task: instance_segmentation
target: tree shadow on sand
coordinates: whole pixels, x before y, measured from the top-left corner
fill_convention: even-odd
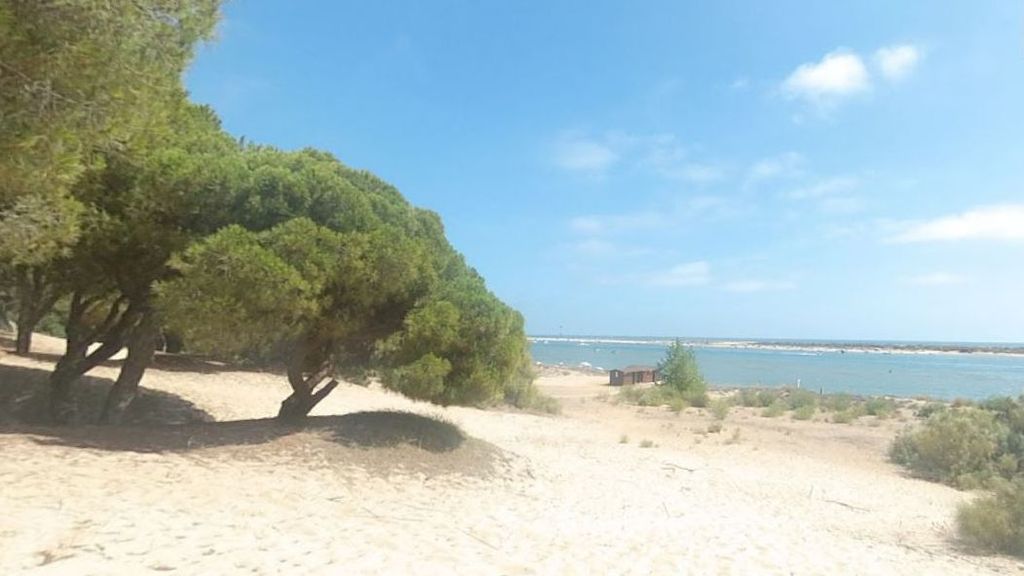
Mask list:
[[[47,411],[49,392],[47,385],[50,371],[42,369],[0,364],[0,425],[18,424],[43,425],[48,422]],[[128,424],[179,424],[212,421],[212,416],[179,396],[162,391],[140,388],[138,396],[126,412],[124,422]],[[97,421],[107,394],[113,383],[111,379],[87,376],[82,378],[75,390],[75,398],[78,408],[75,424],[93,423]]]
[[[296,434],[307,438],[313,436],[351,448],[387,448],[409,446],[435,453],[450,452],[460,447],[468,439],[455,424],[412,413],[388,411],[375,411],[332,416],[315,416],[298,423],[284,423],[272,418],[172,425],[84,426],[59,427],[41,426],[0,427],[0,434],[18,433],[37,436],[37,443],[115,451],[149,452],[182,452],[208,448],[237,447],[264,445]]]
[[[310,417],[290,424],[272,418],[217,422],[208,414],[181,397],[169,393],[144,389],[126,414],[125,424],[117,426],[93,426],[112,381],[104,378],[85,377],[78,395],[80,423],[66,426],[48,425],[45,420],[47,370],[0,365],[0,436],[21,436],[43,447],[51,446],[134,453],[195,453],[214,460],[301,461],[302,467],[332,463],[358,466],[370,472],[388,475],[397,471],[418,471],[430,474],[456,473],[473,476],[491,475],[496,464],[505,460],[497,446],[466,436],[460,428],[447,421],[409,412],[381,411]]]

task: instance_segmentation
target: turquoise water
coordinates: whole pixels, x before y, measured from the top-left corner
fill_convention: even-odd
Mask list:
[[[856,351],[804,351],[706,347],[698,344],[693,347],[701,370],[710,384],[721,387],[776,386],[798,384],[807,389],[870,395],[889,395],[906,397],[925,396],[944,399],[964,398],[977,399],[998,395],[1016,396],[1024,393],[1024,356],[984,354],[930,354],[868,353]],[[532,346],[533,360],[547,364],[578,366],[584,363],[603,369],[619,368],[632,364],[655,365],[664,356],[665,339],[634,339],[611,342],[595,338],[577,340],[534,340]]]

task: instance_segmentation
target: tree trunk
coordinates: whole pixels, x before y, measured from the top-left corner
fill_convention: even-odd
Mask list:
[[[306,417],[313,408],[336,388],[339,383],[332,378],[327,384],[315,392],[311,392],[311,388],[304,390],[293,390],[292,394],[282,402],[277,418],[284,421],[291,421],[300,420]]]
[[[35,326],[22,321],[19,314],[19,320],[17,324],[16,342],[15,353],[19,355],[29,355],[31,348],[32,335]]]
[[[305,369],[307,365],[307,346],[300,344],[290,354],[287,370],[288,379],[293,391],[291,395],[282,402],[277,418],[284,421],[293,421],[305,418],[313,408],[337,387],[338,382],[332,379],[320,389],[315,389],[331,374],[331,366],[329,362],[322,362],[317,369],[307,376]]]
[[[138,326],[133,330],[127,341],[127,357],[123,363],[117,379],[108,394],[99,420],[99,424],[120,424],[126,411],[137,395],[139,383],[152,360],[155,352],[159,330],[154,314],[148,310],[144,315]]]
[[[95,327],[89,325],[85,319],[90,308],[102,300],[96,299],[90,301],[77,291],[72,297],[67,326],[67,342],[65,355],[59,360],[50,378],[50,417],[55,424],[68,424],[76,419],[77,409],[72,392],[73,384],[89,370],[109,359],[124,347],[126,337],[133,332],[143,315],[140,302],[128,302],[127,298],[119,298],[109,305],[106,318]],[[97,342],[101,343],[92,353],[88,352],[89,345]]]
[[[82,368],[85,358],[84,349],[80,353],[69,351],[57,364],[49,379],[50,387],[50,419],[57,424],[67,424],[73,421],[76,415],[77,409],[71,393],[73,383],[79,379],[84,372]]]

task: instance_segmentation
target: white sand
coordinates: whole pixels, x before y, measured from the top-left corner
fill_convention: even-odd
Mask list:
[[[733,409],[719,434],[705,434],[712,417],[693,409],[677,415],[665,411],[614,405],[602,378],[571,373],[541,377],[539,385],[565,399],[565,414],[559,417],[460,408],[442,409],[412,402],[382,391],[343,385],[316,410],[321,415],[390,407],[444,415],[472,436],[492,443],[510,455],[511,464],[490,478],[418,474],[373,475],[315,452],[236,459],[222,451],[197,450],[158,454],[39,444],[43,437],[17,433],[0,433],[0,574],[137,574],[155,571],[184,574],[990,574],[1019,572],[1024,566],[1011,558],[968,555],[953,542],[952,516],[957,504],[970,496],[949,488],[907,478],[885,460],[885,446],[901,423],[843,425],[762,418],[749,411]],[[181,395],[221,420],[272,416],[288,388],[280,376],[239,372],[206,373],[149,371],[143,385]],[[6,355],[0,364],[46,368],[45,362]],[[100,368],[96,376],[113,377],[114,368]],[[263,447],[238,447],[259,454]],[[641,449],[643,439],[657,445]]]

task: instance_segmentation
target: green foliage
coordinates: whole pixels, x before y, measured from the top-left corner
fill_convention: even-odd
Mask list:
[[[842,412],[848,410],[854,405],[854,400],[851,395],[843,393],[836,394],[827,394],[820,399],[820,405],[823,410],[835,412]]]
[[[0,117],[0,205],[21,195],[62,195],[93,160],[89,156],[94,150],[111,148],[134,134],[146,131],[162,113],[162,104],[180,95],[180,77],[198,41],[209,36],[217,19],[219,0],[140,0],[122,5],[102,0],[80,0],[69,2],[4,0],[0,5],[0,108],[5,112]]]
[[[915,416],[919,418],[925,419],[929,418],[933,414],[946,410],[950,407],[947,404],[939,402],[928,402],[915,411]]]
[[[974,486],[989,479],[996,471],[995,463],[1000,454],[1000,444],[1006,436],[1007,430],[990,412],[974,408],[959,409],[934,413],[921,428],[902,432],[891,445],[889,454],[893,461],[906,467],[920,477],[964,488]]]
[[[795,410],[808,407],[813,408],[817,406],[818,398],[818,394],[808,390],[807,389],[788,389],[787,402],[790,409]]]
[[[793,420],[809,420],[813,417],[817,410],[815,404],[803,404],[793,410]]]
[[[722,398],[714,400],[710,404],[710,410],[714,418],[718,420],[724,420],[727,416],[731,407],[731,403],[727,399]]]
[[[1017,479],[1011,482],[998,482],[994,493],[960,506],[957,513],[957,525],[960,536],[967,544],[981,549],[1024,557],[1024,479]]]
[[[787,403],[780,398],[774,401],[762,411],[762,416],[771,418],[778,417],[785,413],[787,411],[788,407]]]
[[[866,411],[862,402],[850,405],[844,409],[833,414],[831,418],[834,423],[850,424],[862,416],[866,415]]]
[[[867,400],[864,404],[865,411],[869,415],[875,416],[881,419],[888,418],[896,412],[897,408],[895,401],[889,398],[873,397]]]
[[[762,406],[758,398],[759,392],[758,390],[751,388],[741,388],[737,394],[737,401],[741,406],[748,407],[760,407]]]
[[[665,358],[659,365],[659,370],[662,380],[662,387],[669,388],[691,405],[701,407],[707,405],[707,387],[692,350],[682,345],[680,341],[676,340],[667,349]]]

